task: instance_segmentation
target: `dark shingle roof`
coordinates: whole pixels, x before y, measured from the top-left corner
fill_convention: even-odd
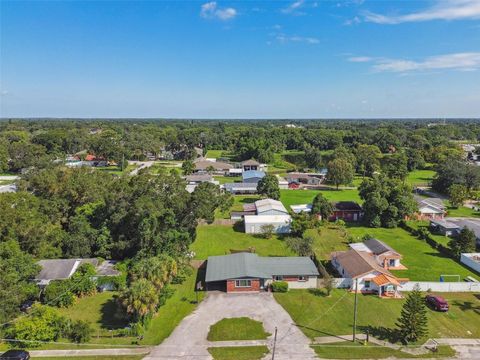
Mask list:
[[[362,207],[356,202],[352,201],[341,201],[333,204],[334,206],[334,210],[343,211],[362,211]]]
[[[259,257],[258,255],[250,253],[238,253],[234,254],[221,256],[210,256],[207,263],[206,282],[219,281],[231,279],[251,277],[249,278],[270,278],[274,275],[282,275],[286,276],[293,275],[319,275],[318,271],[310,258],[306,257]]]
[[[389,246],[381,241],[377,239],[369,239],[365,241],[364,242],[364,243],[374,254],[379,255],[389,251],[395,252],[396,253],[394,249]]]

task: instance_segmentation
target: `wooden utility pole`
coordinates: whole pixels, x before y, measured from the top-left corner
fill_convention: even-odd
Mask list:
[[[276,343],[277,335],[277,327],[275,327],[274,339],[272,353],[272,360],[274,360],[275,354]]]
[[[355,290],[354,307],[354,311],[353,330],[353,342],[357,341],[356,340],[356,331],[357,313],[357,301],[358,283],[358,279],[359,278],[355,279]]]

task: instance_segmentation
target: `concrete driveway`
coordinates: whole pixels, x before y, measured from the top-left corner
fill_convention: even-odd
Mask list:
[[[207,340],[210,326],[224,318],[241,317],[248,317],[262,322],[267,332],[272,334],[267,341],[237,342],[228,342],[228,345],[242,345],[266,344],[272,351],[274,330],[277,326],[277,338],[275,360],[288,359],[315,359],[315,352],[309,347],[310,341],[294,324],[290,316],[275,300],[272,294],[267,293],[251,294],[240,294],[210,293],[193,313],[186,317],[166,340],[158,346],[154,347],[150,354],[143,359],[185,359],[189,360],[212,359],[207,350],[208,347],[218,345]],[[271,353],[266,358],[271,359]]]

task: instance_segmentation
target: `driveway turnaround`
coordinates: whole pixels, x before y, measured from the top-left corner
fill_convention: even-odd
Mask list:
[[[275,300],[272,294],[265,293],[232,294],[220,293],[209,293],[195,311],[184,319],[168,338],[161,344],[153,348],[151,352],[145,359],[176,359],[195,360],[212,359],[206,348],[217,345],[213,342],[208,342],[207,337],[210,326],[225,318],[248,317],[262,322],[267,332],[272,334],[266,342],[261,340],[257,344],[267,344],[271,353],[265,359],[270,359],[273,346],[273,335],[277,326],[277,338],[275,356],[275,360],[298,359],[316,359],[314,351],[310,347],[310,340],[294,325],[291,317]],[[253,345],[257,342],[247,341],[228,341],[222,346],[240,346],[248,343]]]

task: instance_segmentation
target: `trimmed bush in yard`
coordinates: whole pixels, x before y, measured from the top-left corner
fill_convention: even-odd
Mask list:
[[[288,291],[288,283],[284,281],[273,281],[271,285],[273,292],[277,292],[284,293]]]

